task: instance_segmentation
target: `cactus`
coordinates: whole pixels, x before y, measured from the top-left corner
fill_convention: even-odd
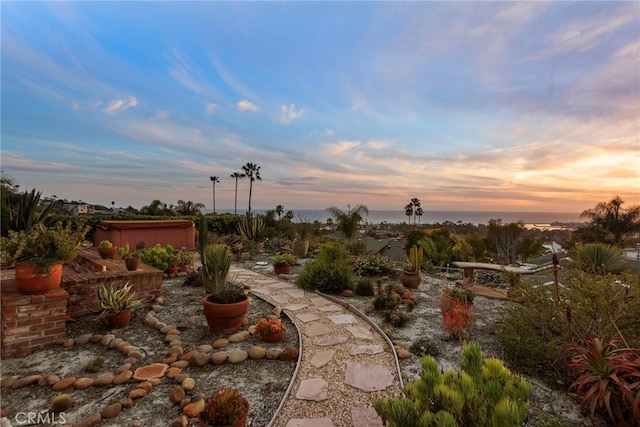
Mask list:
[[[408,262],[405,268],[406,271],[415,272],[420,272],[422,264],[423,258],[423,248],[415,245],[410,248],[408,258]]]
[[[461,426],[519,426],[525,421],[529,407],[529,397],[532,387],[527,380],[510,372],[498,358],[483,358],[480,345],[473,342],[464,346],[462,352],[462,369],[459,373],[451,369],[442,374],[435,359],[429,355],[422,360],[422,372],[420,378],[416,381],[405,385],[405,399],[377,399],[374,405],[376,411],[390,427]]]
[[[57,413],[64,412],[72,406],[73,402],[72,397],[68,394],[60,394],[52,399],[51,406],[52,412]]]
[[[202,261],[203,257],[204,247],[208,244],[208,229],[207,220],[205,216],[201,216],[198,225],[198,251]]]
[[[86,371],[94,373],[98,372],[102,367],[104,363],[105,359],[103,356],[98,356],[95,360],[91,362],[86,365],[85,370]]]

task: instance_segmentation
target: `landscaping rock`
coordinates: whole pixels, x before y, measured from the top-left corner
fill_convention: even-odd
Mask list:
[[[220,351],[213,353],[211,356],[211,360],[214,365],[220,365],[227,361],[229,353],[226,351]]]
[[[228,339],[230,343],[240,343],[245,341],[250,337],[250,333],[247,331],[242,331],[229,336],[229,338]]]
[[[106,373],[96,378],[94,382],[94,386],[100,386],[98,387],[106,386],[112,384],[112,383],[115,378],[116,377],[112,374],[110,373]]]
[[[80,378],[76,380],[73,384],[74,388],[79,390],[87,388],[93,386],[95,380],[91,378],[83,377],[85,378]]]
[[[299,354],[299,350],[296,348],[291,347],[284,350],[282,352],[279,357],[280,360],[284,361],[288,361],[297,360]]]
[[[212,345],[213,349],[219,349],[224,347],[228,345],[229,344],[229,340],[225,338],[218,338]]]
[[[145,397],[147,396],[147,392],[145,389],[139,388],[135,388],[130,392],[128,396],[129,398],[134,400]]]
[[[31,375],[24,377],[17,380],[13,383],[12,388],[13,389],[18,389],[38,383],[43,377],[42,375]]]
[[[251,346],[248,350],[248,357],[252,359],[261,359],[265,357],[266,353],[266,349],[260,346]]]
[[[195,352],[197,353],[193,354],[189,361],[189,362],[191,366],[200,367],[205,365],[209,362],[210,358],[210,357],[207,353]]]
[[[122,409],[122,405],[120,402],[116,402],[104,408],[101,412],[101,417],[104,419],[110,419],[115,417],[121,413]]]
[[[77,378],[75,376],[71,376],[63,379],[53,385],[52,388],[53,391],[62,391],[72,386],[74,382],[75,382]]]
[[[194,379],[189,377],[187,378],[186,378],[182,381],[181,386],[185,391],[189,391],[194,389],[196,385],[196,383]]]
[[[74,427],[93,427],[97,425],[101,422],[102,418],[100,414],[95,414],[93,415],[85,418],[78,422],[74,424]]]
[[[248,358],[248,354],[247,351],[243,350],[234,350],[230,352],[229,351],[228,360],[229,362],[235,364],[243,362]]]
[[[134,373],[130,370],[125,370],[119,374],[115,377],[112,383],[115,385],[117,385],[125,383],[130,380]]]
[[[185,393],[184,389],[180,386],[174,386],[169,392],[169,399],[172,404],[178,404],[181,400],[185,398]]]

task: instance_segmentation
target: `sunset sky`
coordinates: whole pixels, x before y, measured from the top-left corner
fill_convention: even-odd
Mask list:
[[[253,208],[318,209],[362,203],[373,209],[402,209],[412,196],[420,198],[424,210],[581,212],[618,195],[630,205],[640,204],[640,1],[628,2],[176,2],[1,2],[1,169],[23,189],[41,189],[45,195],[108,205],[141,207],[156,199],[172,204],[181,199],[212,205],[211,174],[221,178],[216,187],[216,208],[233,208],[235,180],[229,176],[249,161],[258,164],[263,181],[254,183]],[[249,182],[239,182],[238,207],[246,210]]]

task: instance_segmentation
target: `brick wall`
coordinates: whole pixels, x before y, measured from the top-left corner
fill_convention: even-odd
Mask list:
[[[27,355],[34,351],[54,343],[65,338],[65,327],[68,293],[61,288],[44,294],[26,295],[16,292],[14,281],[2,282],[1,316],[2,320],[2,357],[19,357]]]
[[[99,286],[109,283],[122,284],[128,281],[132,283],[138,299],[150,301],[161,295],[164,272],[143,264],[137,271],[128,272],[122,260],[104,260],[100,258],[95,248],[84,248],[72,268],[64,265],[61,288],[44,294],[26,295],[16,292],[13,270],[2,270],[0,276],[2,320],[2,357],[20,357],[45,347],[65,338],[65,324],[67,317],[76,318],[99,310],[96,293]]]

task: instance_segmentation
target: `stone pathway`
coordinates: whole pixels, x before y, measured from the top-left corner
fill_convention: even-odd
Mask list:
[[[293,283],[245,269],[232,266],[230,274],[249,287],[253,293],[284,310],[294,322],[301,333],[301,346],[300,363],[292,385],[278,415],[272,424],[275,427],[326,427],[337,426],[372,427],[383,426],[373,407],[373,403],[377,398],[402,396],[402,386],[394,353],[385,338],[365,320],[341,305],[317,294],[300,289]]]

